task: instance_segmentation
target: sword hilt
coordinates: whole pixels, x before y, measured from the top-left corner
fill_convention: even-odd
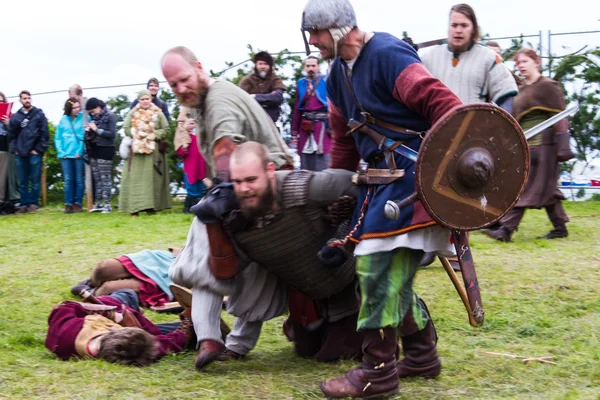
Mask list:
[[[387,218],[394,220],[399,220],[400,216],[401,209],[406,207],[414,203],[418,200],[418,194],[419,193],[415,192],[410,195],[404,199],[400,200],[388,200],[385,205],[384,212]]]

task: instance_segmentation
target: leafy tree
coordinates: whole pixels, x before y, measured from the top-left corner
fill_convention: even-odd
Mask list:
[[[61,192],[64,190],[64,186],[61,163],[57,156],[56,148],[54,142],[56,127],[52,122],[48,122],[49,136],[49,146],[45,154],[45,161],[46,183],[51,192]]]
[[[574,87],[573,93],[567,95],[567,102],[576,102],[579,106],[579,111],[570,119],[570,133],[575,145],[576,160],[566,164],[566,170],[570,172],[577,161],[584,163],[583,171],[588,168],[591,162],[600,156],[600,66],[597,62],[600,58],[600,46],[584,53],[568,55],[561,58],[553,70],[553,79],[559,81],[564,86]]]

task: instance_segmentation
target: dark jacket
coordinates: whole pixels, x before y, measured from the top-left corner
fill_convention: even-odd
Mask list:
[[[96,146],[105,147],[115,147],[115,139],[117,131],[117,126],[116,128],[117,120],[115,114],[105,109],[107,114],[101,116],[98,122],[93,119],[89,122],[95,122],[97,126],[96,138],[92,141]]]
[[[260,78],[256,73],[244,77],[240,82],[238,86],[250,94],[255,95],[255,99],[265,110],[274,122],[276,122],[280,115],[280,107],[284,100],[283,95],[286,88],[281,78],[272,72],[264,79]]]
[[[152,99],[152,103],[159,107],[167,119],[167,120],[170,124],[171,118],[170,120],[170,115],[167,103],[159,99],[158,96],[153,96]],[[138,103],[138,99],[136,99],[130,104],[130,109],[133,109]]]
[[[32,150],[42,154],[47,150],[49,143],[49,138],[48,121],[42,110],[33,106],[26,114],[22,108],[15,114],[11,118],[9,123],[10,139],[10,147],[12,152],[16,151],[18,155],[25,157],[29,155]],[[30,120],[29,118],[33,113],[33,118]]]

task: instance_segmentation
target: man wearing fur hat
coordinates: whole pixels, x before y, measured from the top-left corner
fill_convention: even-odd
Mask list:
[[[273,70],[274,64],[272,56],[267,51],[260,51],[254,56],[253,60],[255,64],[254,72],[241,80],[238,86],[254,97],[257,102],[261,105],[274,122],[278,120],[280,113],[280,107],[283,101],[283,94],[286,88],[281,78],[277,76]]]
[[[381,179],[365,182],[357,199],[361,212],[356,213],[351,241],[355,243],[356,266],[362,300],[357,329],[364,333],[362,364],[344,375],[321,383],[321,390],[331,398],[355,397],[362,398],[383,397],[398,393],[399,378],[414,377],[434,377],[440,374],[441,364],[436,350],[437,336],[425,303],[415,294],[412,283],[425,250],[445,257],[452,254],[449,231],[437,225],[428,215],[420,202],[401,210],[399,220],[386,219],[384,209],[386,200],[392,198],[404,199],[415,191],[415,163],[384,147],[359,130],[365,126],[392,140],[418,151],[422,141],[421,134],[451,109],[461,104],[455,94],[426,70],[413,47],[388,33],[363,31],[358,28],[354,9],[348,0],[309,0],[303,11],[302,32],[311,35],[309,40],[304,36],[307,53],[310,44],[318,48],[323,58],[333,60],[327,82],[332,140],[331,167],[355,170],[361,158],[369,164],[369,170],[388,178],[383,185]],[[397,363],[398,335],[401,339],[404,358]],[[348,135],[348,123],[355,121],[361,124]],[[397,178],[389,169],[405,170],[404,176]]]

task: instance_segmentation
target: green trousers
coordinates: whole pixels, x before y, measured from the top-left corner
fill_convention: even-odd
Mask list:
[[[419,330],[423,329],[427,323],[429,318],[427,313],[422,307],[413,289],[413,281],[424,251],[405,248],[397,248],[388,252],[383,252],[362,256],[357,256],[356,270],[359,278],[361,293],[361,306],[358,321],[358,330],[379,329],[389,327],[402,327],[403,318],[411,308],[414,321],[409,322],[416,324]]]

